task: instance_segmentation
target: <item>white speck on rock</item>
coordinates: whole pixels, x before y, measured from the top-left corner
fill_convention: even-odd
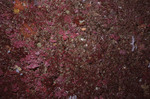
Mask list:
[[[38,55],[40,54],[40,53],[39,51],[34,54]]]
[[[7,53],[10,53],[10,51],[9,49]]]
[[[97,2],[97,4],[101,5],[101,2]]]
[[[16,71],[18,74],[20,72],[17,68]]]
[[[89,44],[85,44],[86,48],[88,45]]]
[[[101,38],[104,42],[104,39],[101,35]]]
[[[150,68],[150,64],[149,62],[148,68]]]
[[[84,21],[85,20],[80,20],[79,22],[81,25]]]
[[[20,73],[21,77],[23,74],[24,73]]]
[[[122,7],[120,6],[117,8],[122,9]]]
[[[140,77],[139,82],[142,82],[142,78],[141,79]]]
[[[71,96],[67,99],[77,99],[77,96],[75,95]]]
[[[135,44],[135,39],[133,35],[132,38],[132,42],[130,43],[132,46],[132,53],[135,49],[136,48],[137,50],[137,46],[133,45]]]
[[[82,38],[81,37],[81,41],[86,41],[86,39]]]
[[[98,90],[98,87],[96,87],[95,90]]]

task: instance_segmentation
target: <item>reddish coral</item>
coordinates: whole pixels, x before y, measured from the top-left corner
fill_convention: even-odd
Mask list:
[[[36,0],[35,5],[31,4],[31,7],[24,8],[21,1],[17,0],[15,4],[12,2],[6,2],[6,0],[2,0],[0,3],[0,57],[0,98],[4,99],[29,98],[33,99],[38,98],[43,99],[47,98],[54,99],[62,98],[87,99],[110,99],[108,98],[117,99],[145,99],[150,97],[149,89],[150,83],[149,75],[150,76],[149,68],[150,70],[150,59],[149,55],[150,51],[149,38],[150,40],[149,31],[149,4],[148,0],[140,1],[142,0],[122,0],[118,1],[114,0],[59,0]],[[16,14],[11,11],[15,8],[22,11]]]

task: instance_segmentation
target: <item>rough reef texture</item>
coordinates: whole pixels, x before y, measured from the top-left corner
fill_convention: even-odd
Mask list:
[[[13,3],[12,0],[1,0],[0,3],[0,98],[3,99],[59,99],[146,99],[150,98],[150,4],[149,0],[34,0],[34,2],[31,0],[28,2],[16,0]]]

